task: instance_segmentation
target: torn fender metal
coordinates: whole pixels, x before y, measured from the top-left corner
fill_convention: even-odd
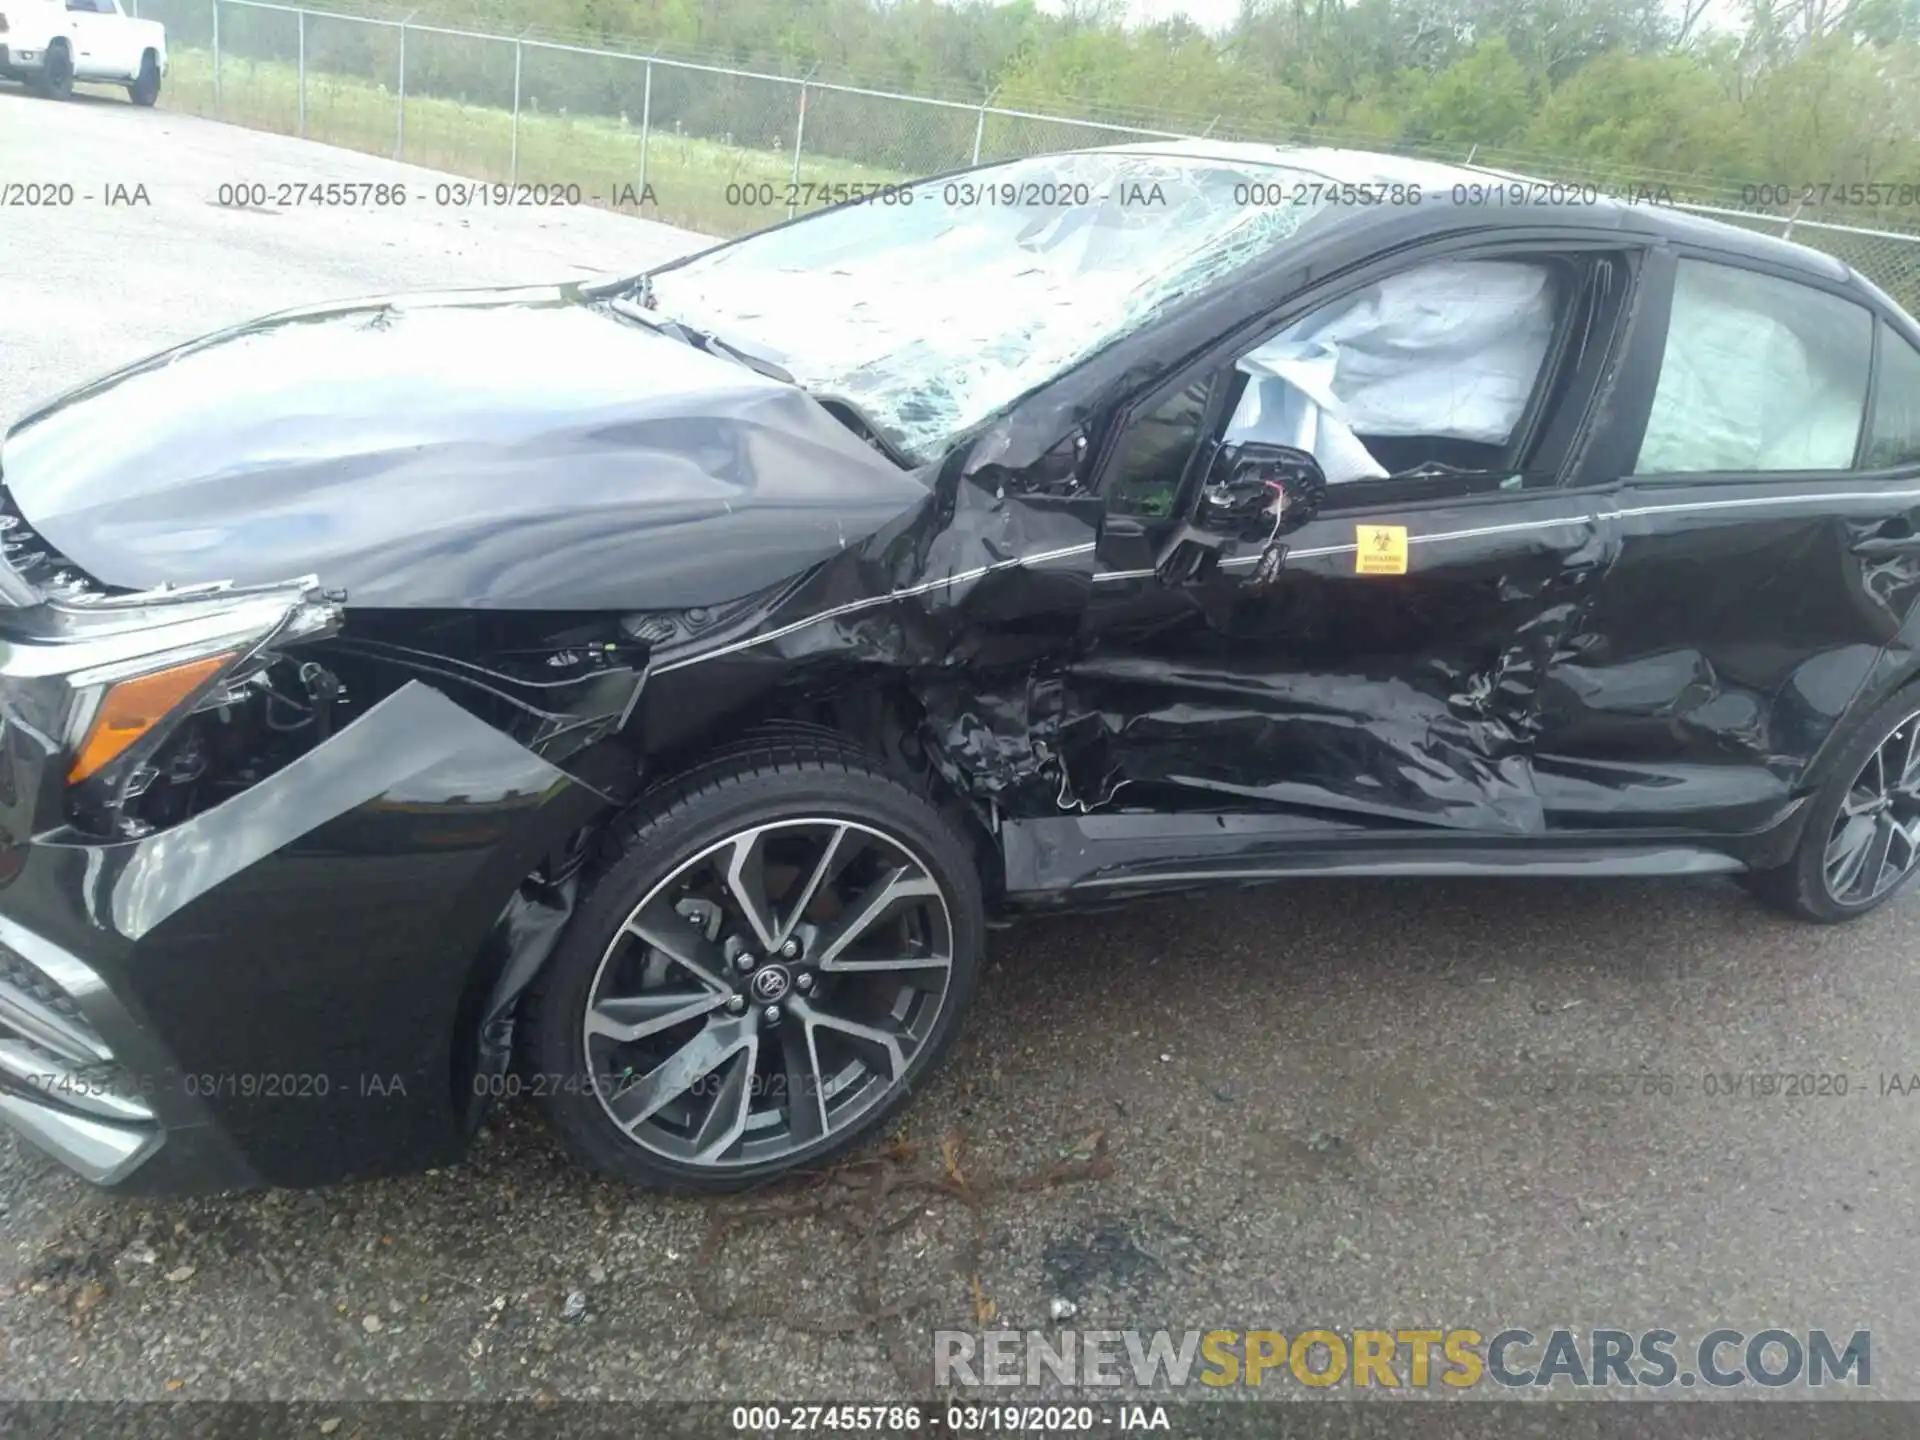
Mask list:
[[[692,644],[655,651],[637,713],[649,749],[673,745],[777,688],[805,694],[856,685],[877,671],[903,676],[937,718],[934,726],[957,724],[968,695],[1023,694],[1036,676],[1061,665],[1083,641],[1083,621],[1092,599],[1104,505],[1089,496],[1017,493],[995,476],[963,475],[952,465],[916,512],[777,593],[737,626]],[[1000,730],[999,742],[951,751],[935,741],[957,782],[975,796],[990,797],[1039,772],[1045,725],[1007,712],[987,726]]]
[[[540,624],[537,617],[511,659],[490,664],[381,637],[370,623],[328,645],[328,658],[351,657],[365,671],[378,694],[415,679],[422,681],[544,759],[613,795],[623,795],[636,780],[631,755],[616,756],[599,745],[628,721],[646,679],[649,646],[611,619],[596,619],[569,632]]]
[[[508,1071],[515,1049],[519,1001],[551,955],[575,909],[580,888],[577,873],[550,884],[530,879],[519,887],[501,915],[490,938],[491,964],[482,964],[480,976],[492,975],[476,1026],[462,1026],[463,1033],[476,1032],[463,1129],[473,1129],[485,1113],[496,1081]]]

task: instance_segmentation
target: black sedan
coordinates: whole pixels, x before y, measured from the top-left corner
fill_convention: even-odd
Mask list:
[[[1369,154],[1192,144],[1044,156],[878,192],[615,284],[392,298],[281,315],[190,343],[63,396],[18,422],[0,450],[0,1117],[99,1184],[135,1188],[301,1185],[449,1160],[499,1096],[533,1094],[582,1161],[646,1183],[720,1189],[825,1162],[874,1132],[941,1060],[974,993],[990,921],[1028,910],[1320,874],[1733,875],[1774,906],[1815,923],[1865,915],[1912,878],[1920,834],[1920,328],[1881,292],[1830,257],[1663,207]]]

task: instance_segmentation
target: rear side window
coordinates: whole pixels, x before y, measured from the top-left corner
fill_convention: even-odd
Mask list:
[[[1878,384],[1863,462],[1864,468],[1878,470],[1920,462],[1920,352],[1883,322],[1880,327]]]
[[[1797,282],[1720,264],[1688,259],[1679,262],[1662,368],[1634,473],[1644,475],[1716,472],[1844,471],[1852,468],[1861,431],[1871,364],[1873,317],[1863,306]]]

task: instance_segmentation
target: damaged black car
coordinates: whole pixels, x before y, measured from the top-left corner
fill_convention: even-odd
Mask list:
[[[580,1160],[634,1181],[719,1190],[822,1163],[873,1134],[940,1062],[974,994],[989,925],[1028,910],[1313,875],[1729,875],[1806,921],[1844,921],[1879,907],[1913,876],[1920,835],[1920,328],[1877,288],[1823,254],[1649,204],[1510,204],[1502,176],[1355,152],[1150,143],[996,165],[869,196],[614,283],[396,298],[282,314],[180,347],[63,396],[13,426],[0,460],[0,1118],[98,1184],[134,1189],[305,1185],[451,1160],[501,1094],[533,1094]]]

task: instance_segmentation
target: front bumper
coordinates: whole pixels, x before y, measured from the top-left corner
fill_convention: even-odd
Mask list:
[[[159,1148],[163,1135],[153,1108],[127,1082],[113,1051],[80,1003],[83,996],[96,1013],[113,1004],[100,977],[76,957],[0,917],[0,1118],[90,1181],[109,1186],[132,1172]]]
[[[475,1115],[474,1045],[490,982],[488,940],[522,880],[554,846],[605,807],[605,799],[425,684],[410,681],[304,756],[221,805],[144,839],[103,844],[30,819],[46,750],[12,705],[6,667],[17,649],[0,640],[0,1120],[95,1183],[126,1190],[169,1191],[312,1184],[437,1164],[460,1154]]]

